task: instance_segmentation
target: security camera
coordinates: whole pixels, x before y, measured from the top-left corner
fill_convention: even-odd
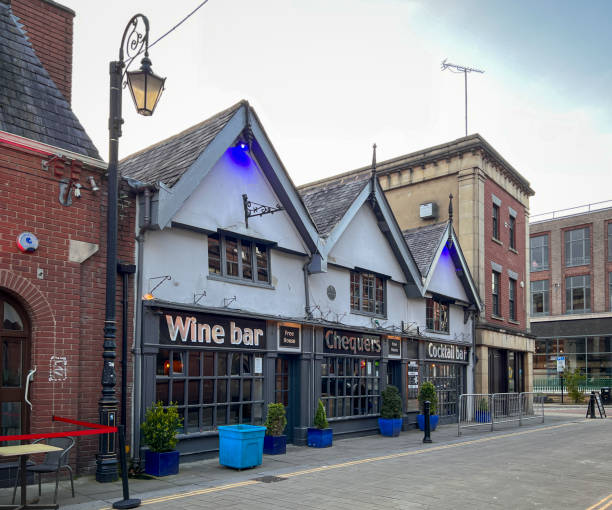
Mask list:
[[[94,177],[89,175],[88,180],[92,192],[96,192],[99,191],[99,188],[95,181]]]
[[[75,198],[81,198],[81,189],[82,185],[78,183],[75,183],[74,186],[74,194]]]

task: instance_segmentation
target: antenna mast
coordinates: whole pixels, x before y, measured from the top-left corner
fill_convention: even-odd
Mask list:
[[[467,106],[468,102],[467,87],[467,74],[471,72],[483,73],[485,71],[474,68],[467,67],[450,63],[449,64],[446,58],[441,64],[441,70],[443,71],[449,68],[452,72],[459,73],[464,72],[465,94],[465,134],[467,137],[468,131],[468,119]]]

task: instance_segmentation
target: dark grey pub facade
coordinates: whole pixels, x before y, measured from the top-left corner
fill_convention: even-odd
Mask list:
[[[417,394],[420,382],[431,379],[439,389],[441,419],[447,421],[455,419],[457,397],[465,391],[468,345],[438,343],[429,339],[386,335],[377,330],[337,329],[320,324],[291,322],[229,310],[206,309],[171,303],[144,302],[142,415],[153,402],[176,403],[184,420],[178,448],[186,457],[212,454],[218,450],[218,425],[237,424],[263,424],[267,403],[277,402],[285,404],[288,421],[286,432],[289,441],[299,445],[305,444],[307,428],[312,425],[318,400],[322,399],[335,436],[377,434],[381,392],[388,383],[400,388],[404,405],[404,429],[414,428],[418,411]]]

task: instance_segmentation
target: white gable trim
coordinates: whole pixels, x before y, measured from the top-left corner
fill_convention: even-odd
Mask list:
[[[171,224],[172,219],[229,147],[231,147],[247,125],[247,105],[243,105],[234,114],[224,127],[173,187],[169,188],[162,183],[158,183],[159,190],[157,194],[157,216],[152,220],[161,230]],[[253,135],[251,152],[280,202],[287,212],[309,251],[313,254],[319,251],[321,243],[315,227],[297,192],[255,114],[251,112],[248,117]]]
[[[451,224],[449,222],[441,238],[433,260],[428,271],[426,278],[424,278],[424,290],[427,292],[435,271],[437,265],[445,245],[449,239],[453,242],[456,248],[461,267],[466,277],[471,295],[479,311],[482,312],[483,308],[477,289],[457,238]]]

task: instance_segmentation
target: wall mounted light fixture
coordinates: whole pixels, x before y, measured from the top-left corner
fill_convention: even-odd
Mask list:
[[[170,275],[162,275],[164,276],[152,277],[148,279],[148,284],[150,289],[148,293],[144,294],[142,297],[143,300],[151,300],[155,299],[153,292],[165,282],[172,279]],[[152,280],[161,280],[152,288],[150,288]]]

